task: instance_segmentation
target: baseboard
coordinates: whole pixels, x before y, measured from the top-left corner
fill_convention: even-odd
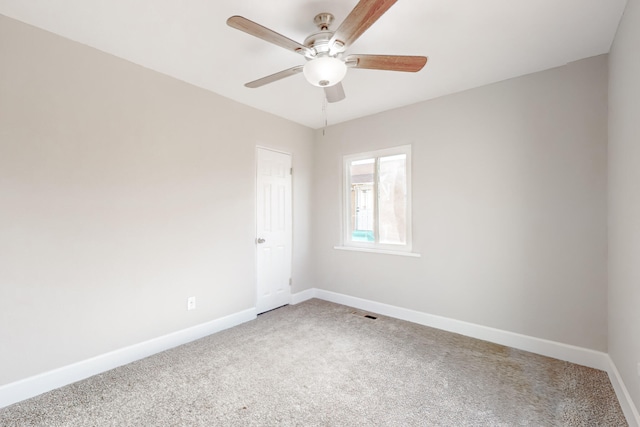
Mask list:
[[[295,305],[313,298],[315,297],[316,288],[311,288],[313,289],[308,289],[291,295],[291,304]]]
[[[488,327],[408,309],[319,289],[311,289],[298,296],[299,302],[312,298],[316,298],[391,317],[491,342],[597,369],[607,372],[629,425],[633,427],[640,427],[640,416],[615,365],[608,354],[584,348]]]
[[[12,383],[0,386],[0,408],[5,407],[18,402],[112,369],[212,334],[241,324],[256,318],[256,308],[252,308],[220,318],[179,331],[136,344],[50,371]]]
[[[316,289],[314,294],[317,298],[388,316],[463,335],[554,358],[606,371],[608,367],[607,354],[602,352],[520,334],[426,313],[350,296],[323,290]]]
[[[610,380],[618,398],[620,404],[630,427],[640,427],[640,413],[632,400],[616,366],[611,358],[607,355],[608,362],[609,366],[607,370]]]
[[[313,288],[292,295],[291,304],[297,304],[313,298],[317,298],[367,311],[440,329],[483,340],[606,371],[609,376],[623,411],[631,427],[640,427],[640,416],[616,367],[608,354],[592,350],[461,321],[324,290]],[[252,308],[202,324],[153,339],[6,385],[0,387],[0,408],[4,407],[140,359],[238,325],[256,318],[256,310]]]

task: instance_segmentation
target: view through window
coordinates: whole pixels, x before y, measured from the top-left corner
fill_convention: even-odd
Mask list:
[[[410,146],[404,146],[374,152],[345,156],[345,239],[344,245],[397,250],[410,250]]]

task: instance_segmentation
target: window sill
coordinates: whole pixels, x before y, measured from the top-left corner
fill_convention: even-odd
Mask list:
[[[412,252],[407,252],[387,250],[356,247],[346,246],[334,246],[334,249],[340,250],[351,251],[374,253],[402,256],[411,257],[421,257],[421,254]]]

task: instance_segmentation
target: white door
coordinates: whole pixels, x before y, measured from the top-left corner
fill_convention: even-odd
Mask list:
[[[292,183],[290,155],[265,149],[257,148],[257,192],[256,197],[257,215],[256,234],[257,258],[257,297],[256,308],[258,314],[290,303],[291,295],[290,287],[292,248],[292,220],[291,195]]]

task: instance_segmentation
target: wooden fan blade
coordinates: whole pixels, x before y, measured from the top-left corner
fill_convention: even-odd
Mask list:
[[[338,83],[332,86],[324,88],[326,98],[329,103],[337,102],[345,99],[345,94],[344,89],[341,83]]]
[[[419,71],[424,67],[427,62],[428,58],[423,56],[411,56],[389,55],[360,55],[354,54],[346,57],[345,60],[348,66],[355,68],[396,71],[413,72]]]
[[[359,2],[346,18],[335,32],[330,42],[331,50],[332,54],[338,52],[344,51],[392,6],[398,0],[360,0]]]
[[[303,71],[303,65],[299,65],[276,73],[262,78],[245,84],[246,87],[251,88],[257,88],[262,86],[282,79],[299,73]]]
[[[231,27],[239,30],[259,38],[276,45],[311,58],[315,56],[315,51],[299,43],[256,23],[241,16],[232,16],[227,20],[227,24]]]

